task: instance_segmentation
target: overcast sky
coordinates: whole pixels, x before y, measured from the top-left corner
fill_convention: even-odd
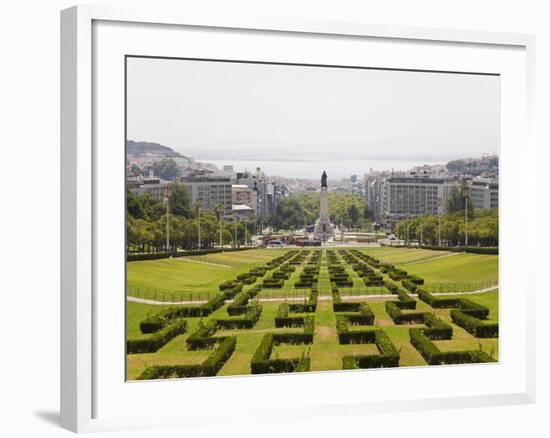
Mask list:
[[[388,159],[432,162],[499,152],[499,78],[493,76],[335,68],[136,58],[129,58],[127,73],[127,135],[130,140],[157,142],[199,159],[334,160]]]

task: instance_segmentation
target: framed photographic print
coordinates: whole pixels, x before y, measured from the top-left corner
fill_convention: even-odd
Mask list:
[[[212,420],[277,415],[306,416],[533,402],[534,398],[534,274],[530,260],[534,237],[517,232],[517,224],[534,225],[534,146],[531,136],[534,38],[522,35],[349,24],[208,17],[75,6],[62,14],[62,426],[75,431],[199,424]]]

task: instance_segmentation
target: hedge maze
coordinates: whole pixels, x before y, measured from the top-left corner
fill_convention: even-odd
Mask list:
[[[146,365],[134,379],[155,379],[214,376],[221,374],[255,374],[299,372],[328,369],[358,369],[407,366],[415,359],[415,364],[433,365],[496,362],[495,355],[480,348],[459,348],[478,339],[498,338],[498,322],[488,319],[490,309],[470,299],[434,295],[423,289],[423,279],[393,265],[385,263],[359,249],[290,249],[263,264],[255,266],[218,285],[219,292],[205,303],[184,305],[153,306],[155,311],[139,321],[140,336],[127,340],[127,356],[140,355]],[[270,298],[262,292],[290,287],[303,291],[303,298]],[[161,354],[166,349],[177,352],[183,358],[187,355],[197,361],[171,359],[163,362]],[[374,288],[381,293],[373,296],[370,288]],[[350,288],[359,292],[350,295]]]

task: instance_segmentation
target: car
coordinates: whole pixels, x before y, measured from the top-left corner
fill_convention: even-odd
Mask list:
[[[284,245],[282,241],[278,240],[272,240],[268,242],[267,245],[268,248],[272,248],[283,247]]]

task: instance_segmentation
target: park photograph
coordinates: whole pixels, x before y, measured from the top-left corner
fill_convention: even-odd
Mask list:
[[[499,75],[263,62],[126,56],[126,115],[126,265],[125,312],[126,381],[137,381],[310,372],[344,372],[384,368],[391,373],[402,367],[491,366],[499,363],[499,182],[500,82]]]

